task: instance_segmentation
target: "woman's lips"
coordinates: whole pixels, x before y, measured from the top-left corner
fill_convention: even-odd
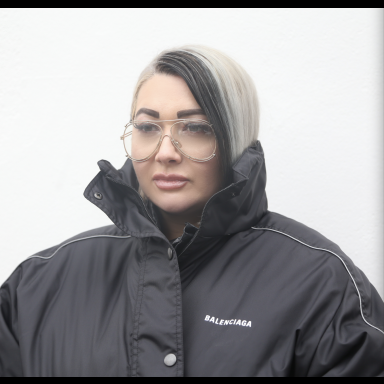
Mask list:
[[[167,175],[163,174],[155,174],[153,178],[154,181],[156,185],[159,189],[168,190],[178,189],[181,188],[186,185],[189,180],[183,176],[182,175],[172,174]]]

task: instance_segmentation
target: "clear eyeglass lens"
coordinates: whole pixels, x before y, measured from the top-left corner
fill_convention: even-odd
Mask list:
[[[206,159],[213,155],[215,150],[216,138],[212,127],[208,123],[197,121],[182,121],[175,124],[172,128],[172,136],[180,150],[190,157],[201,160]]]
[[[176,146],[187,156],[200,160],[204,160],[211,157],[214,153],[216,145],[216,140],[214,132],[210,125],[201,121],[190,121],[186,120],[175,123],[172,127],[172,137]],[[143,122],[135,121],[128,126],[125,132],[124,139],[124,145],[127,152],[132,159],[139,161],[148,158],[156,149],[162,136],[162,130],[160,126],[154,123],[146,121]]]
[[[129,125],[125,133],[124,144],[126,150],[130,157],[136,160],[142,160],[146,158],[152,154],[155,150],[160,140],[162,135],[162,131],[160,127],[156,124],[149,122],[134,122],[130,125]]]

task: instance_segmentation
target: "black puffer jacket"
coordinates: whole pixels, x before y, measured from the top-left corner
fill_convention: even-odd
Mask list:
[[[295,221],[268,211],[265,191],[266,177],[263,153],[259,142],[256,147],[250,147],[233,168],[233,183],[212,197],[205,206],[199,231],[189,223],[175,250],[158,228],[150,211],[145,207],[136,189],[137,183],[130,160],[119,172],[104,160],[99,163],[101,171],[86,189],[85,196],[109,216],[114,225],[86,232],[31,257],[21,264],[1,288],[0,339],[0,376],[300,376],[383,376],[384,366],[383,301],[364,275],[336,245],[315,231]]]

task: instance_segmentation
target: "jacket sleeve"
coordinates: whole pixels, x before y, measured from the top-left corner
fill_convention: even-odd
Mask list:
[[[20,266],[0,289],[0,377],[18,377],[23,376],[17,330],[17,303],[16,290],[18,282],[20,278],[21,271]]]
[[[362,272],[353,266],[348,277],[348,282],[342,289],[333,291],[334,295],[338,297],[339,305],[330,323],[324,328],[309,367],[308,376],[313,377],[384,377],[384,334],[383,330],[384,314],[384,304],[378,293]]]

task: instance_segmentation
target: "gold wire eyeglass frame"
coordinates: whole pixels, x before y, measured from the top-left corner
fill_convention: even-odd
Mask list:
[[[205,162],[210,160],[216,156],[217,141],[215,133],[213,129],[213,125],[204,120],[180,119],[175,120],[159,120],[155,122],[149,120],[143,121],[132,120],[127,124],[125,125],[125,129],[124,133],[120,138],[123,142],[126,153],[126,157],[130,158],[132,161],[139,162],[144,162],[150,159],[159,149],[164,138],[169,136],[169,138],[176,149],[183,155],[189,159],[196,162]],[[192,157],[187,154],[179,147],[179,143],[173,138],[172,134],[172,130],[175,125],[181,122],[201,122],[206,124],[212,128],[212,131],[215,137],[215,146],[212,155],[204,159],[199,159]],[[150,123],[155,125],[159,127],[162,133],[158,144],[154,150],[150,155],[143,159],[134,159],[129,153],[126,147],[124,139],[132,135],[132,131],[127,133],[127,129],[134,124],[139,122],[142,123]],[[174,122],[170,130],[170,135],[164,135],[163,130],[157,123],[161,122]]]

